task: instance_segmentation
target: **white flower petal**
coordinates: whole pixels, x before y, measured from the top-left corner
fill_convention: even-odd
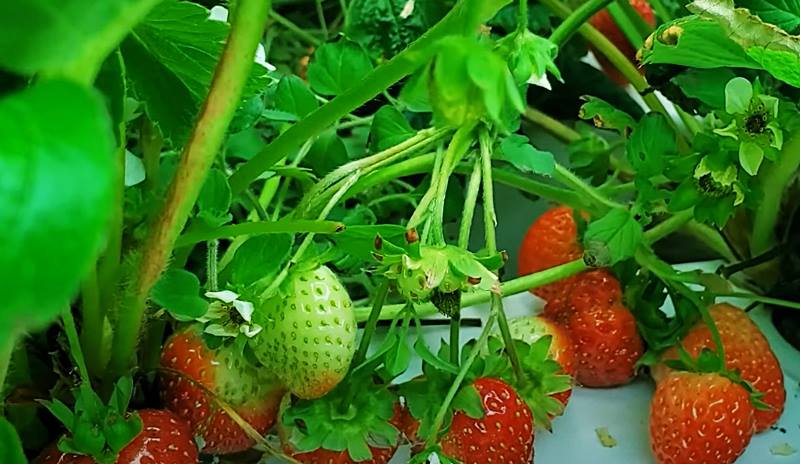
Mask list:
[[[266,68],[268,71],[273,72],[277,70],[275,66],[271,64],[266,61],[266,52],[264,46],[260,43],[256,51],[255,59],[255,63],[256,63]]]
[[[231,291],[226,290],[224,291],[210,292],[206,292],[205,295],[208,298],[213,298],[221,301],[225,303],[231,303],[235,301],[239,296],[239,295]]]
[[[250,339],[262,331],[262,327],[256,324],[250,325],[244,325],[240,326],[240,332]]]
[[[405,4],[400,14],[400,18],[403,19],[407,19],[413,13],[415,5],[415,0],[408,0]]]
[[[238,331],[234,327],[224,326],[220,324],[211,324],[205,328],[204,332],[215,336],[228,337],[234,337],[238,335]]]
[[[251,302],[235,300],[233,303],[234,306],[245,321],[250,322],[252,318],[252,315],[254,311],[254,307]]]
[[[219,5],[215,5],[217,6],[212,7],[209,13],[209,19],[223,22],[227,22],[228,14],[228,10],[224,7]]]
[[[542,87],[548,90],[553,90],[546,74],[544,74],[540,77],[538,77],[533,73],[527,82],[527,83],[533,85],[537,86]]]

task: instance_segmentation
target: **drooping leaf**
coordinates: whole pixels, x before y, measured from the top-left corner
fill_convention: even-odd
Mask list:
[[[649,113],[642,118],[636,126],[632,133],[626,148],[627,157],[632,166],[636,171],[638,177],[648,178],[662,173],[670,157],[677,154],[676,136],[670,125],[661,113]]]
[[[584,239],[587,249],[596,249],[595,243],[605,245],[604,253],[607,253],[608,265],[612,265],[633,256],[643,237],[642,227],[627,209],[617,208],[612,210],[604,216],[590,223],[587,228]]]
[[[0,458],[4,464],[26,464],[28,463],[23,450],[21,441],[13,425],[4,417],[0,417]]]
[[[588,120],[592,120],[596,127],[605,129],[614,130],[626,136],[637,122],[627,113],[617,109],[603,100],[592,96],[584,96],[583,99],[587,102],[582,105],[578,116],[582,119]]]
[[[480,394],[474,385],[466,385],[460,389],[453,399],[452,406],[454,410],[463,412],[468,416],[474,419],[479,419],[484,417],[485,413]]]
[[[200,283],[198,278],[192,273],[183,269],[171,268],[164,273],[151,291],[151,298],[155,303],[169,311],[173,316],[180,320],[189,320],[205,315],[209,304],[200,295]]]
[[[726,84],[736,75],[727,68],[709,69],[694,69],[692,68],[685,71],[672,79],[672,82],[677,85],[686,96],[697,99],[712,109],[724,109],[724,91]]]
[[[738,0],[737,6],[748,9],[752,13],[758,16],[764,21],[775,25],[791,34],[797,34],[800,30],[800,3],[794,0]]]
[[[197,204],[201,217],[209,221],[214,225],[219,225],[223,224],[229,220],[228,208],[230,208],[232,197],[231,190],[226,176],[220,169],[212,169],[209,173],[201,190],[197,200]]]
[[[274,106],[276,110],[290,114],[295,116],[299,119],[304,117],[319,107],[319,103],[305,82],[296,75],[287,75],[280,80],[276,89],[274,97]]]
[[[532,173],[547,176],[551,176],[555,169],[555,162],[553,154],[549,152],[536,149],[529,142],[527,137],[516,134],[512,134],[501,141],[501,149],[502,155],[501,159],[507,161],[520,171],[526,173]]]
[[[0,314],[0,337],[23,330],[33,330],[48,322],[69,304],[84,276],[102,249],[111,214],[114,188],[113,134],[104,104],[96,93],[78,85],[61,81],[46,81],[0,100],[0,193],[5,200],[0,208],[0,239],[4,245],[0,255],[0,290],[6,296]]]
[[[142,103],[147,114],[158,126],[165,138],[179,146],[185,140],[209,88],[212,76],[228,33],[229,27],[226,23],[209,19],[209,11],[197,4],[175,0],[165,0],[155,7],[143,22],[139,24],[122,44],[121,48],[131,84]],[[243,102],[266,84],[266,69],[259,65],[254,65],[242,97]]]
[[[414,349],[418,356],[425,362],[441,371],[448,372],[454,375],[458,375],[458,367],[453,364],[438,357],[430,351],[423,338],[418,336],[418,337],[414,344]]]
[[[102,65],[93,85],[104,95],[114,131],[119,146],[120,129],[120,125],[125,122],[125,106],[127,95],[127,87],[125,70],[121,54],[118,49],[108,57]]]
[[[309,151],[304,160],[304,165],[309,166],[316,175],[323,176],[349,161],[347,150],[341,137],[338,136],[335,130],[330,130],[321,134]]]
[[[319,94],[331,96],[340,95],[355,85],[374,68],[368,55],[359,44],[348,39],[343,38],[335,42],[325,44],[316,50],[314,57],[308,68],[308,79],[311,86]]]
[[[230,265],[231,271],[231,279],[234,284],[249,285],[264,278],[277,274],[281,267],[288,259],[292,244],[291,236],[287,234],[266,235],[256,236],[250,238],[238,248]]]
[[[415,132],[406,119],[397,109],[390,105],[387,105],[382,107],[375,113],[370,131],[371,143],[374,151],[378,152],[403,142],[415,134]]]
[[[377,235],[388,245],[395,243],[400,244],[404,243],[405,227],[398,225],[386,225],[357,225],[349,226],[342,232],[330,237],[336,244],[346,252],[367,262],[375,262],[372,254]]]

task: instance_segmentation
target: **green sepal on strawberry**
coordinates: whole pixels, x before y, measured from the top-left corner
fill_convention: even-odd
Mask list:
[[[265,329],[250,341],[257,359],[276,375],[291,393],[301,398],[309,399],[321,397],[330,391],[345,377],[355,352],[356,324],[352,302],[347,292],[336,276],[329,268],[312,263],[301,263],[295,267],[277,293],[267,300],[264,305],[255,312],[254,319]]]
[[[75,399],[74,410],[59,400],[45,401],[40,402],[66,427],[67,434],[58,441],[58,449],[63,453],[91,456],[98,464],[109,464],[115,462],[120,451],[142,431],[142,421],[138,415],[127,411],[133,390],[133,383],[130,377],[123,377],[116,383],[108,404],[104,404],[100,398],[92,389],[90,385],[82,384],[74,391]]]
[[[497,363],[492,369],[502,368],[497,377],[505,381],[514,388],[530,409],[536,426],[551,431],[551,419],[564,413],[565,405],[560,398],[559,394],[570,391],[573,385],[573,378],[569,375],[565,374],[562,365],[551,356],[551,345],[554,338],[550,335],[546,335],[529,344],[521,340],[514,340],[514,345],[520,361],[523,378],[518,380],[507,357],[505,345],[501,339],[494,337],[490,338],[488,343],[489,359]]]
[[[488,255],[477,254],[452,245],[421,245],[415,233],[406,234],[406,244],[400,246],[383,239],[379,234],[375,240],[374,258],[380,263],[379,271],[395,282],[399,291],[409,302],[428,302],[435,293],[448,294],[469,290],[473,288],[488,291],[499,292],[499,280],[495,271],[504,264],[503,254],[499,253]]]
[[[329,462],[345,463],[356,462],[385,463],[391,458],[400,442],[399,422],[401,410],[398,397],[383,384],[373,382],[368,373],[349,377],[332,391],[320,398],[308,400],[298,399],[293,402],[286,396],[280,415],[279,432],[284,450],[294,458],[304,463]]]

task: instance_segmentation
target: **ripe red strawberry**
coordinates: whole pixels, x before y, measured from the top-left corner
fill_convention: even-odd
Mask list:
[[[526,343],[532,344],[541,338],[548,335],[552,337],[548,354],[550,358],[559,363],[562,368],[562,373],[574,378],[576,373],[575,354],[574,347],[571,337],[564,327],[557,323],[543,317],[534,316],[530,317],[515,318],[509,321],[509,328],[513,338],[521,340]],[[566,407],[571,395],[571,389],[551,395]]]
[[[264,329],[256,338],[253,345],[257,358],[274,373],[293,394],[304,399],[319,398],[335,387],[345,377],[355,350],[356,324],[351,299],[333,272],[324,265],[311,269],[298,269],[290,276],[279,294],[271,299],[253,316]]]
[[[484,464],[490,462],[504,462],[510,464],[526,464],[532,462],[534,434],[533,421],[530,409],[526,404],[509,385],[499,379],[483,377],[473,382],[480,396],[485,414],[483,418],[475,419],[460,411],[454,414],[450,429],[440,440],[441,449],[444,454],[465,464]]]
[[[194,434],[202,436],[204,442],[203,453],[220,454],[239,452],[252,447],[254,443],[241,428],[208,392],[216,396],[217,400],[229,405],[259,433],[266,433],[275,422],[280,401],[284,389],[268,371],[256,368],[231,346],[210,350],[195,327],[174,334],[165,344],[161,356],[161,365],[164,370],[161,388],[161,393],[166,407],[190,422]]]
[[[547,303],[544,312],[545,316],[565,325],[568,321],[568,317],[573,308],[585,308],[597,306],[609,306],[622,301],[622,290],[618,280],[607,269],[596,269],[576,275],[569,289],[565,291],[562,298]]]
[[[743,387],[718,374],[703,374],[684,372],[675,372],[670,374],[658,385],[651,401],[650,416],[650,436],[651,448],[658,464],[675,464],[698,463],[731,464],[740,456],[750,441],[755,429],[754,411],[749,394]]]
[[[570,207],[560,206],[547,211],[537,218],[527,232],[521,244],[518,261],[518,275],[525,275],[540,271],[575,260],[582,256],[583,250],[577,239],[577,227],[573,218],[573,211]],[[566,279],[533,289],[533,293],[549,302],[562,296],[564,292],[575,280],[574,276]]]
[[[770,410],[755,410],[756,430],[761,431],[767,429],[779,419],[784,409],[785,399],[784,377],[779,363],[763,334],[743,310],[728,304],[718,304],[708,308],[720,334],[725,354],[725,367],[734,371],[738,370],[743,380],[750,382],[755,389],[764,394],[761,400],[772,408]],[[681,342],[685,350],[693,357],[697,356],[703,348],[714,349],[709,328],[701,321],[688,332]],[[653,368],[653,376],[658,381],[668,375],[669,369],[665,365],[659,364]],[[663,354],[663,359],[678,359],[677,348],[671,348]]]
[[[121,464],[145,463],[150,464],[198,464],[198,453],[189,424],[172,413],[165,410],[143,410],[138,412],[142,422],[142,431],[127,445],[120,452],[115,462]],[[33,464],[92,464],[96,461],[89,456],[65,454],[58,450],[57,444],[53,444],[42,452]]]
[[[580,384],[591,387],[610,387],[628,383],[636,375],[635,364],[644,352],[644,344],[638,333],[635,319],[631,312],[619,302],[617,291],[618,287],[601,272],[597,273],[593,270],[582,284],[575,285],[566,300],[566,326],[574,342],[577,359],[576,379]]]
[[[591,25],[593,26],[616,46],[630,61],[635,63],[636,50],[614,21],[606,8],[593,16],[590,21]],[[647,0],[629,0],[629,2],[646,23],[654,27],[656,23],[654,13]],[[595,52],[597,58],[603,69],[610,78],[620,85],[626,85],[628,81],[601,53]]]

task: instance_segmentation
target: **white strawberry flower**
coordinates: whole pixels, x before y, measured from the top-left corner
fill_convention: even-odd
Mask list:
[[[242,334],[250,339],[262,331],[262,327],[252,322],[252,317],[254,310],[254,306],[251,302],[239,300],[239,295],[234,292],[226,290],[225,291],[205,292],[205,297],[216,300],[210,303],[206,314],[198,319],[199,322],[208,323],[204,331],[212,335],[223,337],[235,337]]]
[[[269,71],[274,71],[278,68],[266,61],[266,52],[263,44],[259,44],[255,56],[254,61],[265,68]],[[228,18],[228,10],[224,6],[217,5],[212,7],[209,13],[209,19],[222,22],[227,22]]]

